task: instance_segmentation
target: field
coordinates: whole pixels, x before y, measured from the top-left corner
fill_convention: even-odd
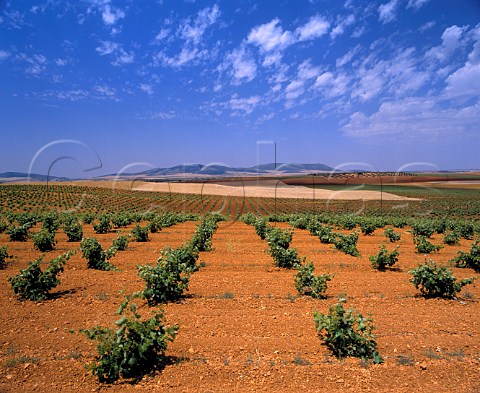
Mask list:
[[[450,262],[460,251],[469,252],[480,232],[480,199],[475,189],[419,187],[404,185],[385,186],[383,191],[411,199],[399,200],[319,200],[147,192],[118,188],[60,185],[0,185],[0,221],[5,227],[0,236],[0,248],[6,244],[9,256],[5,269],[0,270],[0,302],[4,315],[0,330],[0,391],[179,391],[379,391],[474,392],[480,390],[480,287],[477,282],[467,286],[454,298],[425,298],[409,281],[412,276],[409,271],[429,259],[448,267],[458,279],[479,276],[473,268],[458,268]],[[168,345],[165,361],[156,369],[135,379],[122,379],[112,384],[102,384],[84,367],[98,356],[95,343],[80,331],[97,325],[114,328],[119,317],[115,312],[125,296],[145,289],[145,282],[138,274],[137,265],[155,265],[164,247],[179,247],[192,239],[203,215],[213,212],[225,215],[212,236],[212,250],[199,252],[199,270],[191,274],[188,290],[179,300],[151,306],[141,299],[136,300],[141,318],[147,318],[153,310],[163,309],[167,325],[179,325],[177,337]],[[70,250],[78,250],[67,262],[59,283],[44,301],[20,300],[7,280],[42,254],[29,237],[24,241],[12,241],[8,233],[10,227],[35,218],[29,229],[30,234],[40,232],[47,213],[56,210],[59,221],[66,210],[80,221],[84,238],[97,238],[105,250],[121,235],[130,235],[136,224],[131,222],[98,234],[94,227],[105,213],[112,219],[123,214],[145,227],[168,212],[177,212],[179,221],[150,232],[148,242],[130,241],[126,251],[118,251],[108,260],[119,270],[105,271],[87,269],[87,262],[80,251],[80,241],[70,242],[61,226],[56,230],[54,251],[46,252],[42,268],[52,259]],[[325,313],[341,296],[347,299],[346,305],[372,318],[378,350],[384,361],[380,364],[354,357],[336,358],[315,330],[314,311]],[[290,249],[297,249],[299,257],[314,262],[315,274],[332,273],[324,298],[316,299],[298,294],[294,279],[297,270],[278,267],[269,253],[269,244],[257,235],[255,226],[243,222],[245,212],[269,218],[268,227],[294,228]],[[335,233],[347,235],[358,230],[358,256],[348,255],[331,244],[323,243],[304,224],[313,222],[332,227]],[[400,254],[394,267],[381,271],[374,269],[369,257],[377,254],[381,243],[391,252],[397,245]],[[434,230],[428,241],[443,248],[429,255],[417,252],[412,231],[430,227]],[[390,243],[383,232],[388,227],[402,236],[398,242]],[[444,244],[444,234],[459,231],[458,244]],[[371,222],[377,225],[370,235],[363,232]]]

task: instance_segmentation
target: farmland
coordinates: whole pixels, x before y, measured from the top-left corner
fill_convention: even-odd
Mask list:
[[[0,301],[4,316],[0,329],[0,390],[7,391],[244,391],[466,391],[480,390],[480,288],[478,282],[464,286],[455,296],[425,297],[411,282],[411,270],[430,259],[452,271],[458,280],[480,275],[474,264],[460,267],[454,261],[460,251],[470,256],[480,232],[480,200],[477,189],[418,187],[407,185],[383,186],[383,191],[411,199],[399,200],[335,200],[249,197],[151,192],[117,188],[53,184],[0,186],[0,247],[7,246],[8,257],[0,274]],[[98,359],[96,344],[81,331],[99,326],[116,328],[116,311],[126,296],[145,290],[145,281],[139,274],[137,266],[155,266],[166,246],[174,249],[192,243],[212,212],[218,223],[212,227],[211,246],[199,247],[196,269],[187,270],[188,290],[176,300],[153,302],[143,298],[135,299],[140,317],[146,320],[154,310],[163,310],[167,326],[178,325],[178,333],[166,350],[163,363],[135,379],[121,378],[112,384],[103,384],[84,366]],[[345,307],[353,308],[372,319],[378,352],[384,361],[380,365],[367,358],[337,358],[318,335],[314,321],[315,311],[326,314],[340,298],[346,299]],[[74,249],[59,277],[60,284],[52,288],[42,301],[24,300],[14,293],[9,280],[43,254],[42,270],[54,259]],[[294,285],[297,268],[284,268],[277,262],[273,234],[294,233],[286,249],[296,251],[299,263],[313,262],[316,275],[331,274],[326,291],[317,298],[299,293]],[[103,271],[88,267],[81,240],[69,241],[66,223],[79,222],[83,239],[97,239],[114,269]],[[389,252],[398,248],[398,262],[382,271],[373,267],[370,257],[377,255],[383,243]],[[41,252],[34,237],[55,222],[53,251]],[[342,250],[341,240],[357,234],[354,256]],[[29,234],[24,241],[12,240],[12,229],[27,225]],[[148,241],[135,241],[132,235],[137,227],[148,229]],[[114,241],[123,235],[129,238],[125,251],[113,247]],[[430,253],[419,252],[420,240],[438,247]],[[257,233],[261,224],[267,227],[264,241]],[[389,240],[384,230],[389,229],[400,238]],[[102,231],[101,220],[107,220],[110,227]]]

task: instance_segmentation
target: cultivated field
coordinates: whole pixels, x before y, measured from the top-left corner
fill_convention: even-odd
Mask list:
[[[452,298],[425,298],[409,281],[412,277],[410,270],[430,259],[449,268],[458,280],[480,275],[471,265],[460,269],[453,261],[459,251],[470,253],[480,230],[480,201],[475,190],[393,186],[386,191],[406,199],[400,203],[396,200],[338,201],[150,192],[81,186],[0,185],[0,247],[7,245],[6,267],[0,271],[0,302],[4,317],[0,329],[0,391],[179,391],[379,391],[474,392],[480,390],[480,289],[478,282],[466,286]],[[212,227],[211,250],[200,251],[195,270],[182,270],[182,277],[189,276],[188,290],[176,300],[152,304],[141,298],[135,300],[143,321],[155,310],[164,310],[166,324],[180,326],[175,340],[168,344],[164,359],[156,368],[133,379],[121,378],[112,384],[103,384],[84,367],[99,357],[95,343],[80,331],[98,325],[116,330],[117,309],[127,295],[146,290],[146,281],[139,276],[137,265],[155,266],[165,247],[178,248],[193,240],[204,223],[201,216],[214,212],[226,216]],[[384,362],[379,364],[355,357],[337,358],[316,331],[314,311],[326,314],[339,298],[346,298],[345,308],[353,308],[372,319],[377,349]],[[257,234],[262,223],[272,233],[272,228],[293,229],[293,237],[287,249],[296,250],[300,264],[313,261],[316,276],[331,273],[331,280],[320,298],[299,294],[295,285],[296,268],[285,268],[275,259],[273,234],[263,241]],[[66,263],[58,285],[41,301],[22,300],[14,293],[8,280],[44,253],[43,270],[52,259],[72,250],[78,251]],[[82,256],[80,241],[68,241],[65,223],[74,221],[80,224],[83,238],[96,238],[105,252],[120,235],[130,236],[127,250],[115,250],[107,261],[119,270],[103,271],[87,267],[87,258]],[[369,257],[377,254],[382,243],[390,251],[398,247],[398,262],[382,271],[374,268]],[[34,247],[35,234],[43,233],[56,221],[54,250],[43,253]],[[357,231],[356,257],[341,250],[339,239]],[[12,241],[12,229],[26,225],[30,234],[24,241]],[[148,230],[148,242],[135,241],[132,234],[137,225]],[[427,243],[442,247],[428,254],[417,249],[423,234]],[[384,232],[389,227],[401,238],[391,243]],[[100,226],[106,219],[111,227],[104,232]]]

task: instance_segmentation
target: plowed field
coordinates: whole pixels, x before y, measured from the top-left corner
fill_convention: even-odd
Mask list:
[[[134,385],[124,381],[102,386],[83,366],[95,359],[96,347],[78,330],[100,325],[113,327],[116,319],[115,311],[126,293],[142,290],[144,286],[136,271],[136,265],[154,264],[164,246],[176,247],[191,238],[196,224],[186,222],[150,235],[148,243],[131,242],[128,249],[110,260],[121,271],[107,272],[88,270],[80,252],[69,260],[51,299],[41,302],[19,301],[7,280],[40,254],[31,243],[9,242],[6,234],[0,234],[0,245],[8,244],[8,252],[14,256],[6,270],[0,270],[0,302],[2,313],[0,328],[0,391],[15,392],[170,391],[174,392],[323,391],[475,392],[480,390],[480,284],[467,286],[457,300],[423,299],[409,281],[408,270],[423,262],[424,256],[416,253],[411,235],[402,230],[397,268],[382,273],[372,269],[368,256],[377,253],[379,245],[386,242],[382,229],[377,229],[372,236],[360,236],[358,248],[362,256],[357,259],[320,242],[306,231],[295,230],[292,246],[298,249],[300,255],[315,263],[317,274],[329,272],[335,275],[329,285],[326,299],[318,300],[298,296],[294,286],[294,271],[276,268],[267,252],[267,244],[256,235],[253,228],[239,222],[221,222],[213,238],[214,251],[201,253],[199,260],[206,264],[191,277],[188,295],[179,302],[163,306],[168,323],[181,326],[177,337],[168,349],[169,362],[164,369],[148,375]],[[372,318],[383,364],[371,365],[354,358],[341,361],[332,356],[317,334],[313,322],[314,309],[325,313],[341,294],[347,295],[347,305]],[[459,250],[468,251],[472,241],[462,240],[459,246],[446,246],[431,258],[442,264],[447,263]],[[46,261],[64,252],[78,247],[79,243],[69,243],[61,230],[57,234],[57,249],[47,254]],[[84,227],[84,237],[96,237],[107,248],[118,234],[95,235],[90,224]],[[451,268],[457,278],[475,276],[473,270]],[[152,309],[139,300],[142,315],[147,316]],[[441,236],[433,235],[432,243],[442,243]],[[387,249],[395,247],[388,242]]]

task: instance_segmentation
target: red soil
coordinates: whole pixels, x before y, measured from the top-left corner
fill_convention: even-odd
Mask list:
[[[78,330],[98,325],[114,327],[115,310],[123,298],[122,290],[130,293],[143,289],[143,283],[136,273],[136,265],[156,262],[162,247],[180,245],[191,237],[196,226],[192,223],[183,223],[151,235],[148,243],[131,243],[126,251],[120,252],[110,261],[122,271],[104,272],[88,270],[79,252],[68,262],[60,284],[53,292],[55,298],[42,302],[18,301],[7,280],[40,254],[30,243],[9,242],[8,251],[14,256],[6,270],[0,271],[0,304],[4,315],[0,328],[0,391],[59,391],[63,392],[120,391],[224,392],[231,391],[327,391],[472,392],[480,390],[480,288],[478,284],[466,287],[458,300],[423,299],[409,281],[408,270],[424,260],[424,256],[415,253],[411,235],[402,230],[398,270],[379,272],[372,269],[368,256],[377,253],[379,244],[386,241],[381,228],[371,236],[360,236],[358,248],[363,257],[351,257],[321,243],[306,231],[296,230],[292,246],[298,248],[300,255],[314,261],[317,274],[328,272],[335,274],[327,289],[327,300],[317,300],[297,296],[294,286],[294,271],[275,268],[264,241],[257,237],[253,228],[241,223],[222,223],[213,238],[214,251],[201,253],[200,260],[207,264],[191,277],[189,295],[179,302],[166,305],[164,309],[168,323],[181,325],[178,335],[167,351],[173,362],[162,371],[145,377],[135,385],[122,381],[110,386],[102,385],[83,367],[96,357],[95,343],[88,340]],[[314,309],[325,313],[342,293],[347,295],[348,305],[373,318],[379,351],[386,361],[380,365],[366,365],[357,359],[337,360],[322,343],[315,330],[313,319]],[[446,263],[459,250],[468,251],[471,241],[462,240],[460,246],[447,246],[431,257],[439,263]],[[67,243],[65,234],[57,233],[57,249],[47,255],[46,260],[76,247],[79,243]],[[104,247],[108,247],[117,234],[96,235]],[[452,269],[458,278],[475,275],[471,269]],[[147,316],[151,310],[140,301],[141,313]],[[95,236],[89,224],[85,229],[85,237]],[[0,244],[7,244],[8,235],[0,234]],[[436,245],[442,242],[437,234],[432,240]],[[387,242],[388,250],[395,246]]]

